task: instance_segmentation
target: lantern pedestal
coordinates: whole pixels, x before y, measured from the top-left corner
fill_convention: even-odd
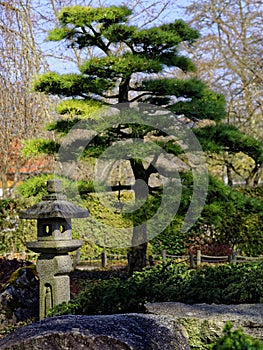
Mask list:
[[[40,256],[38,260],[36,265],[39,277],[40,283],[39,287],[40,289],[40,296],[39,315],[40,319],[44,319],[47,315],[50,308],[63,302],[68,302],[70,299],[70,282],[68,274],[72,271],[72,264],[71,259],[69,255],[54,256],[50,256],[43,254],[45,255]]]

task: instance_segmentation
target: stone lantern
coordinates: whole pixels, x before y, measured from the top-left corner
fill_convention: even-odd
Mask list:
[[[26,245],[28,249],[40,254],[36,264],[37,271],[39,276],[40,284],[39,295],[40,301],[39,318],[42,319],[47,316],[48,309],[63,302],[68,302],[70,299],[70,283],[68,274],[72,271],[72,262],[68,253],[76,250],[82,246],[83,242],[80,240],[72,240],[72,231],[71,218],[84,218],[88,216],[89,212],[66,200],[66,196],[62,194],[62,185],[61,181],[55,180],[48,180],[47,185],[48,195],[42,197],[42,201],[23,211],[21,211],[19,215],[21,219],[37,219],[37,228],[38,240],[33,242],[28,242]]]

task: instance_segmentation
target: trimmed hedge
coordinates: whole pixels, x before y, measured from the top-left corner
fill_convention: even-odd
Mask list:
[[[145,303],[150,302],[157,302],[170,301],[181,302],[190,304],[197,303],[235,304],[246,303],[258,303],[262,300],[263,294],[263,263],[230,265],[230,264],[215,266],[205,266],[198,270],[191,269],[184,263],[177,264],[169,263],[165,263],[153,267],[149,267],[140,272],[134,273],[130,278],[122,279],[114,277],[110,279],[104,280],[96,279],[83,282],[81,292],[76,298],[71,300],[68,304],[62,304],[51,310],[50,315],[73,314],[107,314],[137,312],[145,312]]]

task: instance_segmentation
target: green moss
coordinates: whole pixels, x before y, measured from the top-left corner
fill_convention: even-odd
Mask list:
[[[189,344],[191,347],[191,349],[202,349],[200,350],[210,349],[210,345],[216,341],[218,337],[218,334],[222,333],[223,322],[218,322],[216,323],[212,321],[195,319],[196,318],[181,318],[177,321],[179,321],[181,325],[185,328],[189,338]]]
[[[28,272],[26,271],[33,273],[36,277],[37,273],[36,267],[33,263],[32,265],[21,267],[14,271],[11,275],[9,279],[8,284],[14,283],[15,282],[17,278],[21,276],[23,272]]]
[[[33,320],[28,320],[26,321],[21,321],[14,324],[9,324],[1,326],[0,333],[0,338],[4,337],[18,329],[18,328],[23,327],[33,322]]]

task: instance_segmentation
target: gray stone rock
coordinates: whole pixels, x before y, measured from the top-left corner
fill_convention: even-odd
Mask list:
[[[33,265],[31,266],[23,267],[18,269],[11,277],[11,281],[6,286],[0,295],[0,328],[9,324],[13,324],[20,321],[25,321],[29,319],[38,319],[39,299],[39,285],[38,278],[36,275],[35,267]]]
[[[227,321],[231,321],[235,328],[242,327],[245,333],[259,339],[263,340],[263,304],[224,305],[206,304],[187,305],[182,303],[167,302],[163,303],[150,303],[146,305],[149,314],[104,315],[96,316],[65,316],[50,318],[18,329],[14,332],[0,340],[0,349],[18,350],[44,349],[61,350],[84,348],[95,350],[123,349],[144,350],[186,350],[191,348],[200,349],[209,349],[210,344],[222,335],[222,329]]]
[[[205,349],[219,337],[222,335],[222,330],[225,324],[229,321],[233,324],[234,328],[243,328],[245,333],[257,339],[263,340],[263,304],[245,304],[235,305],[199,304],[189,305],[177,302],[165,302],[163,303],[148,303],[146,306],[148,312],[157,315],[165,315],[171,317],[185,327],[188,337],[190,345],[196,348]]]
[[[26,326],[17,330],[11,334],[0,340],[0,350],[41,350],[45,349],[60,350],[84,348],[94,350],[124,350],[128,349],[139,350],[189,350],[190,348],[182,326],[170,318],[165,316],[137,314],[128,314],[124,315],[81,316],[63,316],[46,319]]]

